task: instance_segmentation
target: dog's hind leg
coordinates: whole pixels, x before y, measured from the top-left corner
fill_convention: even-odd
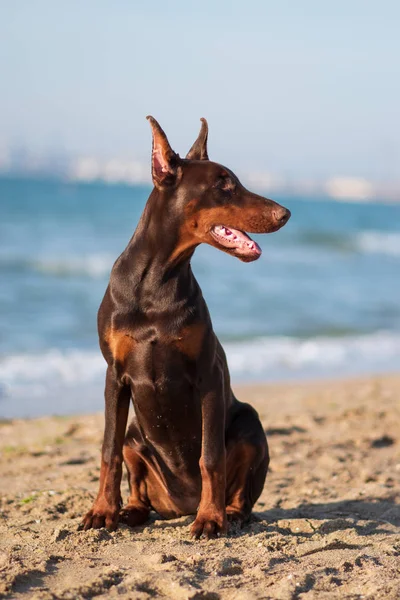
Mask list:
[[[239,403],[235,407],[235,414],[226,434],[227,470],[226,507],[228,521],[235,521],[242,524],[249,520],[253,506],[259,497],[263,489],[269,465],[269,455],[266,437],[257,413],[249,404]]]
[[[134,418],[130,425],[124,442],[123,453],[124,462],[127,469],[130,494],[128,503],[120,512],[119,521],[132,527],[144,523],[148,518],[150,511],[150,503],[148,499],[146,482],[147,466],[140,453],[141,443],[141,434]]]

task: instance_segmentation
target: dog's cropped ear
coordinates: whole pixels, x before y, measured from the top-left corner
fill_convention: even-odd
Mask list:
[[[174,152],[170,146],[169,142],[166,135],[163,130],[155,119],[150,115],[146,117],[149,120],[152,130],[153,141],[152,146],[152,177],[154,185],[159,188],[164,188],[175,184],[179,173],[179,164],[180,160],[179,155]]]
[[[202,123],[200,132],[196,140],[186,156],[186,159],[193,160],[209,160],[207,150],[208,128],[207,122],[205,118],[201,118]]]

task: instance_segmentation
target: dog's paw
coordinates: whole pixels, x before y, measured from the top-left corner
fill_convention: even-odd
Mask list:
[[[78,529],[85,531],[92,528],[95,529],[99,529],[104,527],[109,531],[113,531],[117,529],[119,517],[119,507],[110,505],[103,502],[99,503],[95,502],[92,509],[86,514]]]
[[[149,509],[144,507],[137,507],[128,504],[121,511],[119,515],[119,522],[127,525],[133,527],[143,524],[148,519],[149,515]]]
[[[211,518],[205,515],[204,516],[199,514],[196,518],[194,522],[191,527],[191,536],[197,539],[203,536],[207,539],[215,538],[226,533],[227,531],[227,521],[225,515],[215,515]]]

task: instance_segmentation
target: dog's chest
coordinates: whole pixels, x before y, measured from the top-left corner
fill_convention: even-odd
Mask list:
[[[197,456],[200,449],[201,435],[201,399],[199,379],[200,375],[199,363],[176,346],[184,340],[179,340],[175,342],[139,343],[127,360],[125,370],[125,376],[131,388],[135,412],[143,434],[154,447],[165,448],[169,459],[187,462],[193,453]],[[194,351],[190,345],[190,352]]]
[[[135,379],[138,373],[141,380],[146,379],[160,386],[165,386],[165,382],[180,369],[181,376],[190,375],[193,370],[192,368],[200,358],[206,339],[206,327],[201,321],[182,327],[178,330],[172,331],[167,328],[159,328],[155,327],[138,329],[110,328],[106,331],[105,340],[112,357],[114,365],[119,373]]]

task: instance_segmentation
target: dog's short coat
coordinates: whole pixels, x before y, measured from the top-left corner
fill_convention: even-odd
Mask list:
[[[145,522],[152,508],[165,518],[197,514],[191,529],[192,536],[209,538],[227,531],[227,520],[246,521],[263,488],[269,461],[267,441],[256,411],[249,405],[238,401],[231,390],[229,373],[224,352],[213,330],[208,310],[190,264],[195,248],[202,243],[207,243],[244,261],[253,261],[261,255],[260,247],[244,232],[265,233],[276,231],[288,221],[290,212],[278,204],[246,190],[230,170],[208,159],[207,146],[208,126],[203,118],[200,134],[184,160],[171,149],[164,132],[154,118],[148,116],[153,132],[152,165],[153,189],[132,239],[113,267],[108,287],[98,313],[98,326],[101,350],[108,364],[105,388],[105,428],[98,497],[82,522],[83,529],[106,527],[111,530],[116,528],[119,520],[132,526]],[[128,471],[130,495],[127,505],[121,510],[120,486],[123,459]],[[125,433],[131,397],[136,416]]]

